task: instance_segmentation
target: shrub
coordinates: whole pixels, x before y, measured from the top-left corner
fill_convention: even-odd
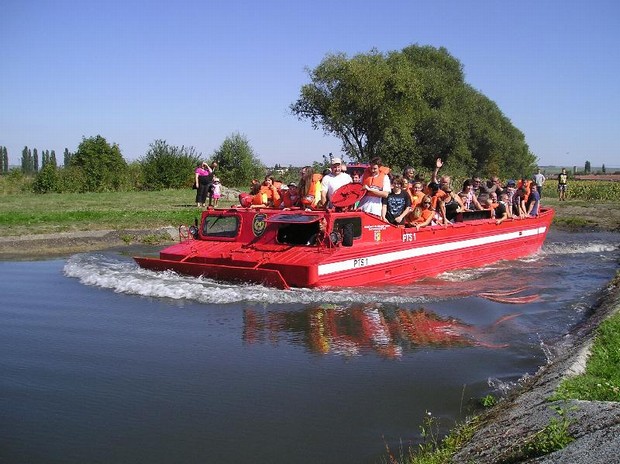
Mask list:
[[[197,153],[193,147],[181,147],[169,146],[164,140],[156,140],[150,147],[146,155],[141,161],[143,176],[144,188],[151,190],[171,189],[176,189],[191,186],[194,175],[194,170],[201,160],[201,156]]]
[[[58,192],[58,174],[56,166],[52,163],[47,163],[38,173],[35,177],[33,184],[33,189],[34,193],[42,194],[52,192]]]

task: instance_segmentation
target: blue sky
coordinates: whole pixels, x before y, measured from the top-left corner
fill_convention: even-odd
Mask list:
[[[237,132],[247,137],[257,156],[266,164],[301,165],[320,159],[323,154],[340,152],[340,142],[291,115],[288,106],[297,99],[302,85],[309,82],[305,68],[315,68],[328,53],[343,52],[350,56],[375,48],[384,53],[414,44],[444,47],[463,64],[467,82],[497,103],[505,115],[525,134],[527,143],[543,165],[583,166],[587,159],[594,166],[620,166],[620,1],[534,0],[506,1],[476,0],[312,0],[197,1],[81,0],[2,0],[0,8],[0,146],[7,146],[11,164],[19,164],[22,147],[55,150],[60,161],[65,147],[74,152],[84,136],[100,135],[119,145],[126,160],[142,158],[153,141],[160,138],[172,145],[192,146],[208,158],[228,136]]]

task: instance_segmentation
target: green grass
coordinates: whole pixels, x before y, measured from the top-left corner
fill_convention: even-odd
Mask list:
[[[0,205],[0,236],[61,232],[62,231],[110,229],[145,229],[193,223],[195,217],[199,217],[201,211],[194,204],[195,191],[190,189],[184,190],[169,190],[149,192],[130,192],[46,194],[40,195],[26,193],[2,195]],[[220,201],[220,206],[229,206],[232,201]]]
[[[456,425],[446,437],[440,439],[438,433],[439,425],[438,420],[428,413],[424,419],[423,424],[420,428],[424,442],[420,444],[417,448],[411,447],[399,449],[397,457],[386,444],[387,460],[390,464],[447,464],[451,462],[452,456],[458,452],[471,438],[480,425],[478,417],[474,417],[462,423]]]
[[[620,315],[616,314],[605,321],[598,328],[584,374],[563,380],[552,400],[561,400],[574,399],[594,401],[620,401]]]

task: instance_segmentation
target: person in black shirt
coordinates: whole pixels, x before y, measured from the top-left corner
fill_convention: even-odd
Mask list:
[[[392,190],[387,197],[382,199],[382,219],[395,225],[404,225],[404,219],[411,210],[411,198],[409,194],[406,190],[408,183],[402,176],[395,176],[392,181]]]

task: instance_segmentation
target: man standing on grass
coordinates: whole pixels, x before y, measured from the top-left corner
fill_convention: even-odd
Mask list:
[[[541,172],[540,168],[538,168],[537,172],[533,177],[534,183],[536,184],[539,195],[542,197],[542,192],[544,182],[545,184],[546,179],[544,175]]]
[[[565,168],[562,168],[562,170],[560,174],[558,174],[558,188],[557,186],[559,202],[560,201],[564,201],[566,200],[566,196],[567,184],[568,175]]]

